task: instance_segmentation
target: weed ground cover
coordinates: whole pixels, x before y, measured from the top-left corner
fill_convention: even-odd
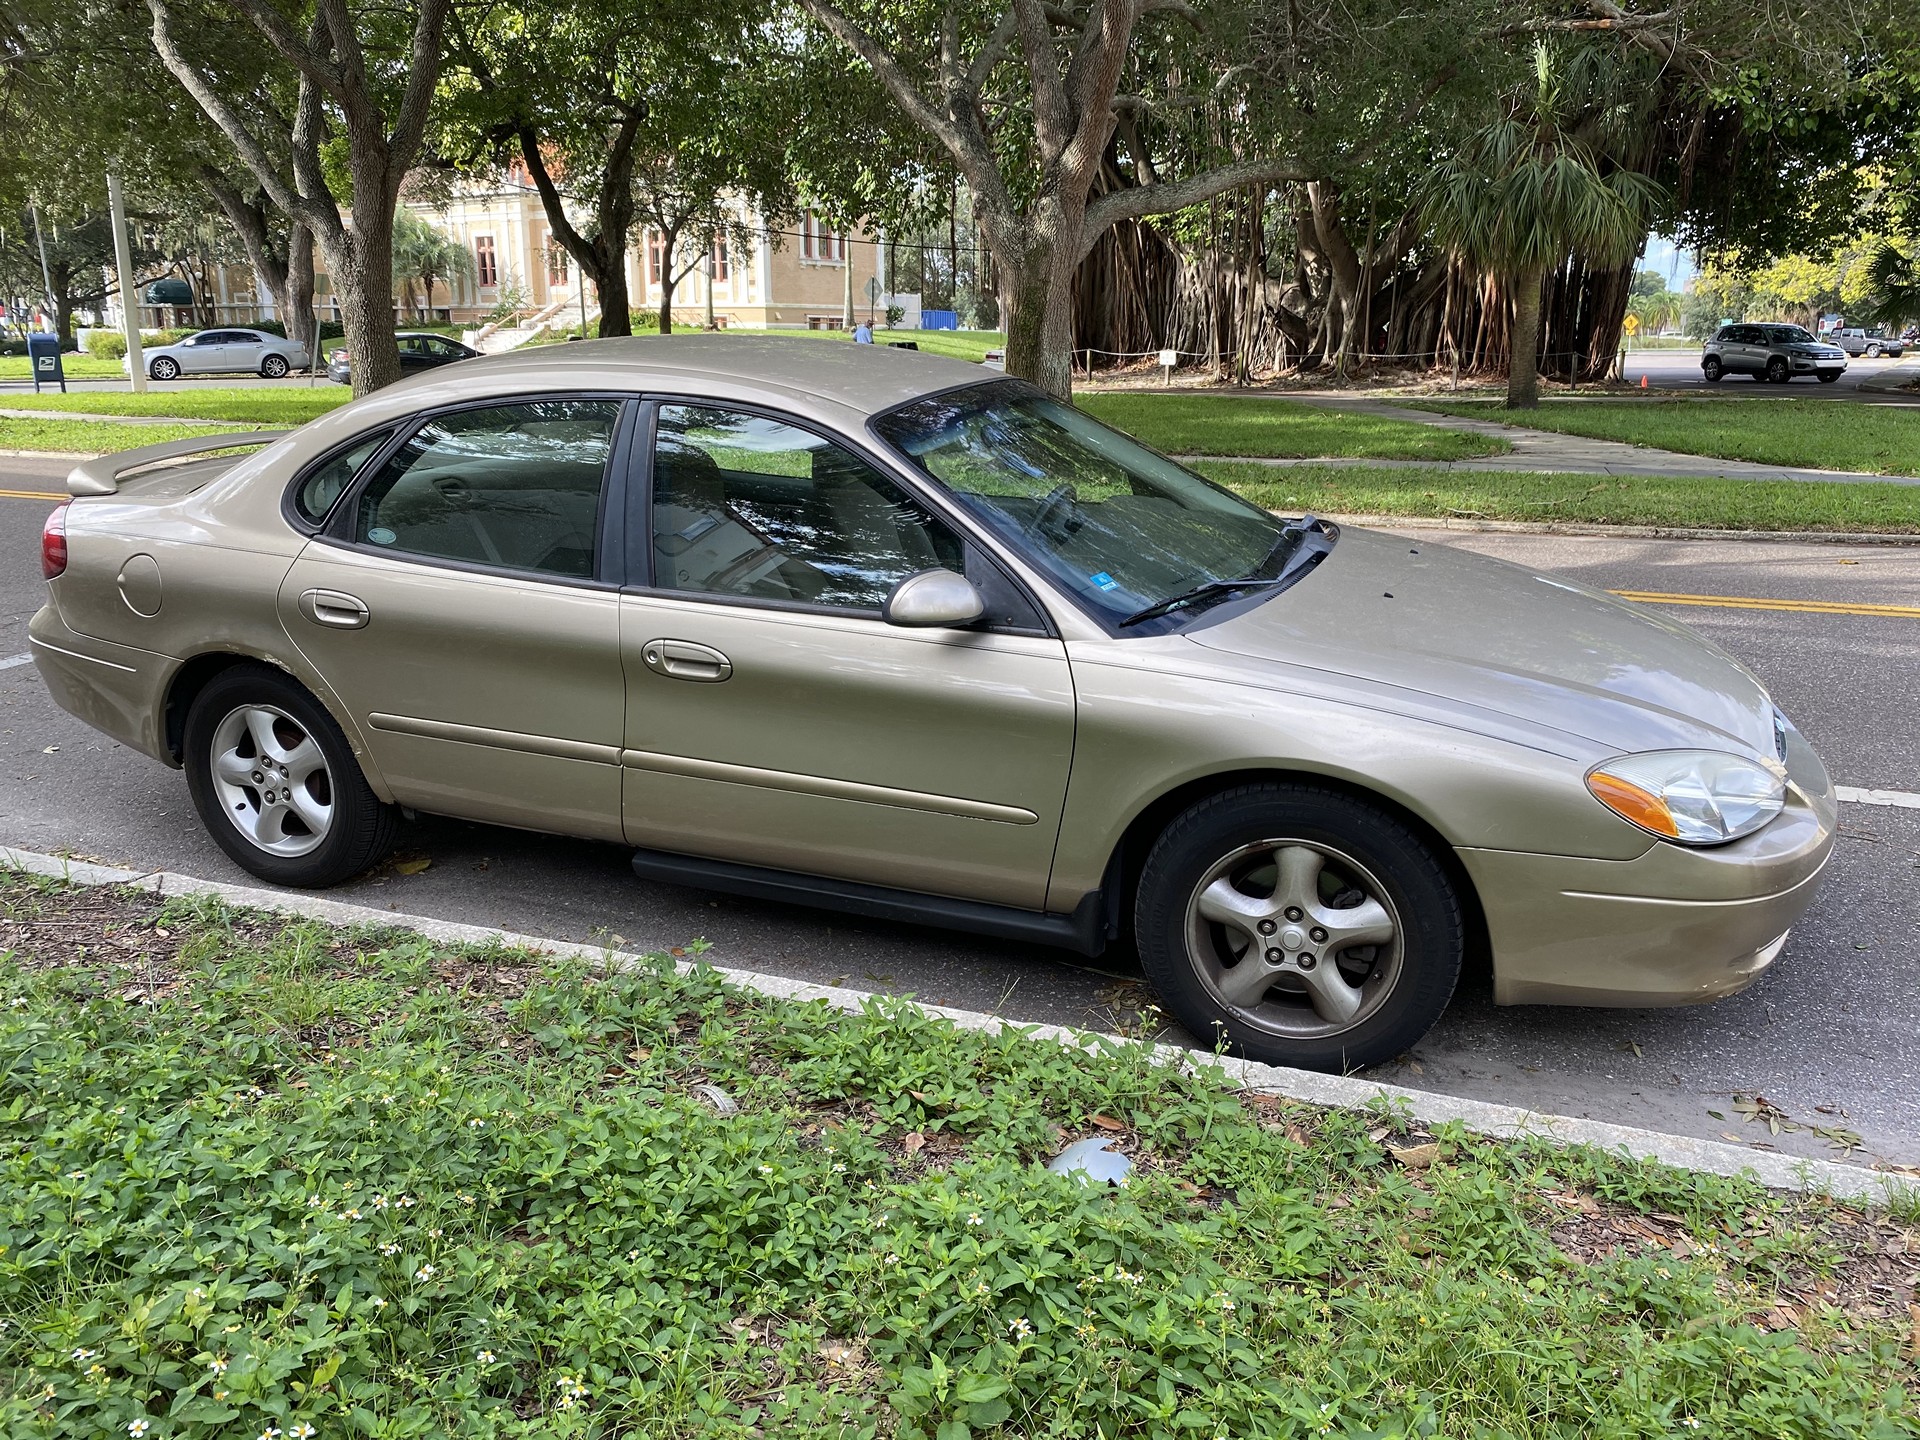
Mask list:
[[[112,421],[86,421],[0,417],[0,451],[44,452],[83,455],[100,454],[208,434],[232,433],[235,427],[182,424],[131,424]]]
[[[1911,1305],[1920,1255],[1914,1221],[1579,1151],[1412,1131],[1390,1113],[1324,1112],[1227,1089],[1209,1067],[1178,1074],[1124,1044],[1077,1052],[1018,1035],[963,1032],[894,1004],[855,1014],[756,998],[665,958],[610,975],[509,951],[453,951],[403,932],[373,933],[8,876],[0,883],[0,1433],[13,1437],[641,1436],[1484,1437],[1918,1437]],[[1067,1136],[1108,1135],[1139,1167],[1127,1190],[1088,1188],[1040,1168]],[[711,1084],[739,1105],[727,1115],[699,1097]]]
[[[74,391],[63,394],[9,395],[0,400],[2,409],[246,422],[272,426],[294,426],[333,410],[353,397],[346,387],[327,384],[314,387],[213,387],[143,392]]]
[[[1343,466],[1275,467],[1208,461],[1196,468],[1261,504],[1280,511],[1334,513],[1744,530],[1920,533],[1920,486],[1872,483],[1769,482],[1681,477],[1675,478]]]
[[[1752,397],[1643,400],[1545,400],[1537,410],[1514,415],[1491,402],[1410,402],[1415,408],[1687,453],[1791,467],[1908,475],[1920,474],[1920,411],[1910,407],[1784,398],[1780,387],[1758,386],[1763,393]],[[1753,382],[1728,380],[1728,387],[1743,387]]]
[[[1445,461],[1510,452],[1511,444],[1499,438],[1352,412],[1338,411],[1282,399],[1173,393],[1106,392],[1081,394],[1076,401],[1083,410],[1167,453],[1278,458],[1352,457]]]

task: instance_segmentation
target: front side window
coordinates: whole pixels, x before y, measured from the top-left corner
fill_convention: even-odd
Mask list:
[[[964,571],[964,549],[958,537],[884,475],[849,451],[807,430],[759,415],[708,407],[663,404],[658,413],[653,469],[652,529],[656,586],[667,589],[876,611],[893,586],[911,574],[934,567]]]
[[[1293,532],[1277,517],[1020,381],[1006,380],[924,398],[878,418],[873,428],[981,520],[1096,613],[1113,622],[1212,582],[1264,576],[1283,560]]]
[[[361,494],[354,511],[353,539],[372,549],[575,579],[592,577],[600,501],[620,412],[620,401],[558,399],[492,405],[435,416],[420,427],[381,468]]]

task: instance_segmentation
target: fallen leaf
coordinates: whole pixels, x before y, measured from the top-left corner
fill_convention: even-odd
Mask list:
[[[60,747],[56,745],[44,747],[42,754],[53,754],[59,751]]]
[[[926,1146],[926,1138],[921,1132],[910,1132],[903,1137],[902,1144],[903,1148],[910,1154],[916,1153]]]
[[[923,1104],[927,1103],[927,1096],[922,1092],[915,1090],[909,1090],[908,1095],[917,1102]]]
[[[430,858],[421,857],[397,861],[394,867],[396,872],[403,875],[412,875],[420,873],[429,868],[432,862]]]
[[[1411,1170],[1422,1170],[1431,1165],[1439,1156],[1440,1147],[1437,1142],[1430,1142],[1425,1144],[1407,1147],[1387,1146],[1388,1152],[1396,1162]]]
[[[1092,1123],[1099,1128],[1112,1132],[1124,1132],[1129,1128],[1125,1122],[1103,1114],[1097,1114],[1092,1117]]]
[[[649,1059],[653,1053],[651,1049],[646,1047],[636,1047],[628,1052],[628,1058],[637,1063]]]
[[[1289,1140],[1304,1147],[1309,1144],[1309,1138],[1306,1132],[1297,1124],[1291,1124],[1287,1126],[1286,1135]]]

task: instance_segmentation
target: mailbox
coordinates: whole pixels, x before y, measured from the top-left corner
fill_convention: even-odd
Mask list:
[[[61,355],[59,337],[55,334],[34,331],[27,336],[27,348],[35,391],[39,391],[43,383],[57,383],[63,393],[67,389]]]

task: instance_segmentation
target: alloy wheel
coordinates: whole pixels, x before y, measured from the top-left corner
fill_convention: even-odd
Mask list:
[[[289,858],[308,855],[325,841],[334,819],[334,780],[319,742],[298,721],[276,707],[251,703],[230,711],[215,729],[211,744],[211,778],[224,815],[249,842],[268,854]]]
[[[1187,943],[1197,976],[1216,999],[1238,1012],[1250,1024],[1276,1036],[1316,1040],[1351,1030],[1375,1014],[1393,991],[1404,966],[1403,928],[1392,898],[1375,875],[1350,856],[1324,844],[1297,839],[1269,839],[1245,846],[1220,859],[1202,875],[1187,904]]]

